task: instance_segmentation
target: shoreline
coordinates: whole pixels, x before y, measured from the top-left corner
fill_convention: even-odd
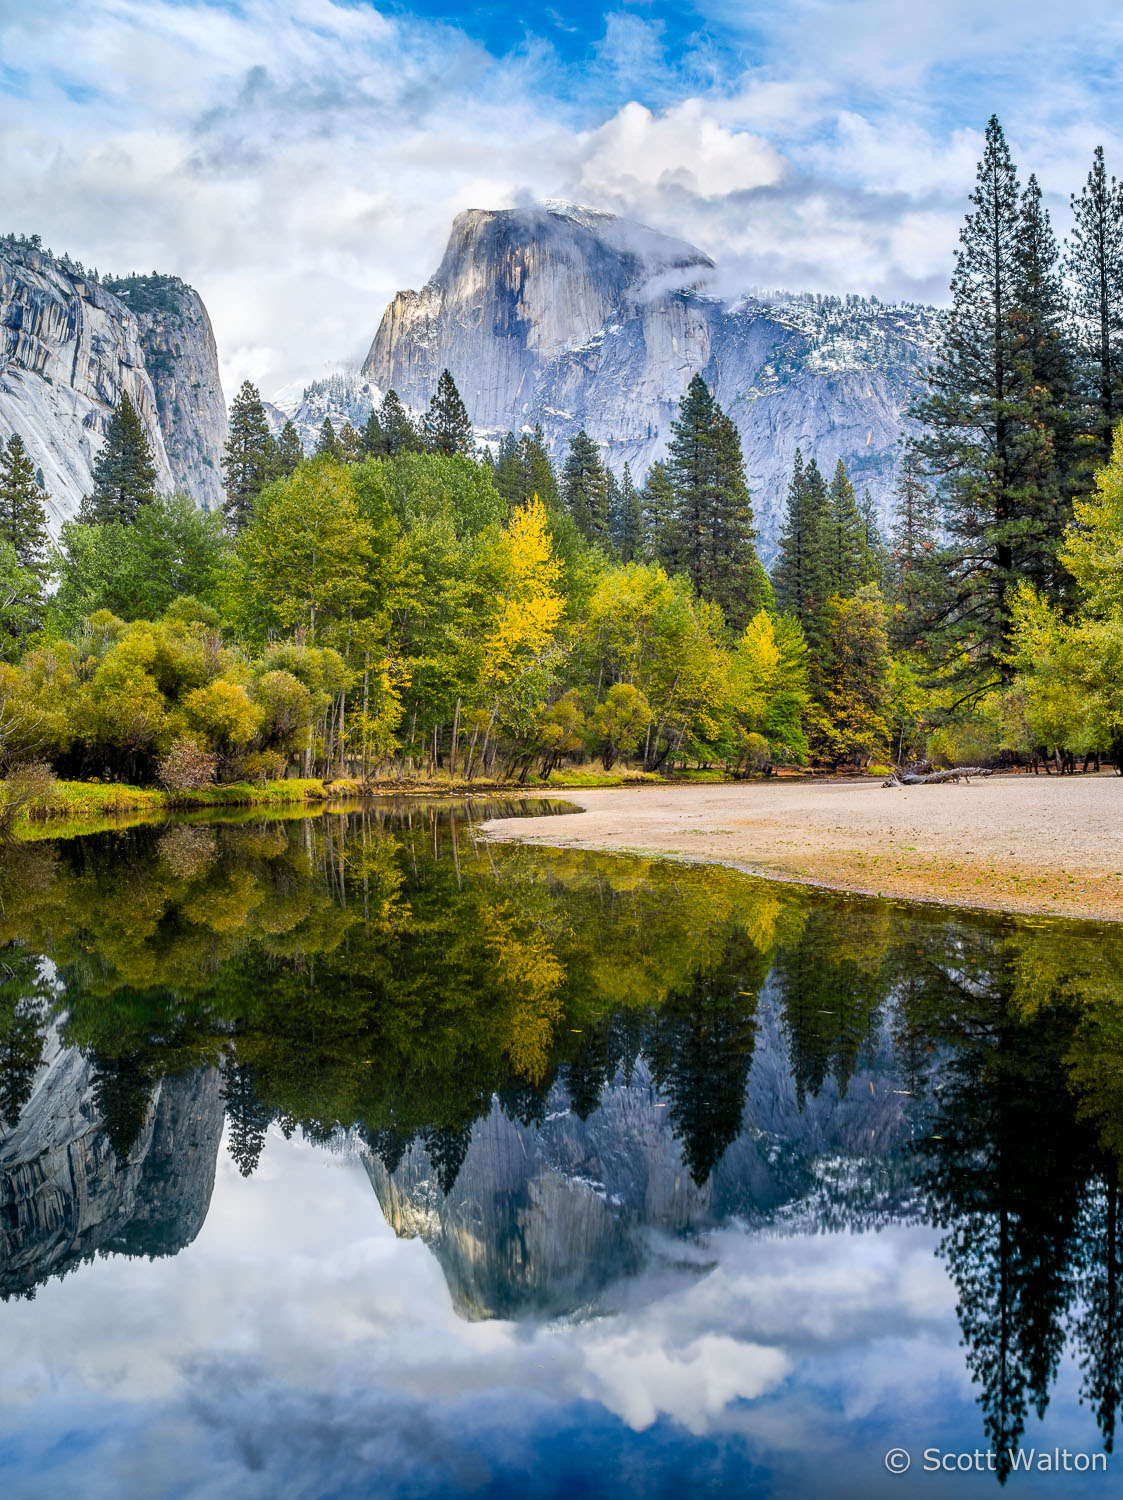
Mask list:
[[[1123,780],[1111,771],[1083,776],[1056,778],[997,776],[984,781],[897,789],[846,781],[696,786],[568,792],[566,799],[582,809],[569,818],[494,819],[483,825],[482,835],[501,841],[719,864],[749,875],[857,895],[1030,916],[1123,922]]]

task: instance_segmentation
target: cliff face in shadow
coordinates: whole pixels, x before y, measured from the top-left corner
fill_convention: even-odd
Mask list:
[[[150,1256],[174,1254],[192,1242],[204,1223],[211,1196],[224,1117],[217,1070],[204,1069],[189,1075],[163,1077],[155,1083],[138,1132],[124,1160],[119,1160],[97,1103],[95,1066],[76,1049],[62,1049],[54,1038],[35,1089],[15,1129],[0,1139],[0,1296],[23,1295],[51,1276],[62,1275],[101,1251]]]

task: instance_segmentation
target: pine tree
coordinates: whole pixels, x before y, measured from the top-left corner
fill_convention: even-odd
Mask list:
[[[529,479],[524,462],[520,440],[514,432],[507,432],[500,441],[494,458],[493,473],[493,483],[498,493],[512,506],[522,503],[529,497],[527,488]]]
[[[571,441],[561,478],[561,497],[579,531],[589,542],[607,539],[609,483],[607,471],[600,458],[598,446],[582,428]]]
[[[951,285],[953,304],[944,321],[940,354],[929,377],[929,391],[909,413],[925,427],[913,444],[925,471],[937,480],[947,544],[943,556],[944,598],[933,616],[933,626],[965,662],[959,673],[970,680],[969,692],[980,692],[1010,674],[1006,654],[1011,627],[1008,597],[1012,584],[1025,575],[1040,577],[1049,572],[1059,539],[1060,514],[1046,524],[1052,481],[1041,478],[1041,456],[1056,439],[1049,403],[1033,385],[1032,360],[1027,358],[1027,333],[1036,315],[1026,306],[1025,219],[1015,171],[999,121],[992,116]]]
[[[852,595],[863,582],[869,581],[862,577],[866,560],[865,527],[854,490],[843,461],[839,458],[827,493],[827,500],[820,527],[823,567],[823,583],[827,594]]]
[[[363,429],[361,440],[361,449],[363,457],[380,459],[389,456],[389,445],[386,433],[383,429],[378,408],[372,410]]]
[[[862,524],[862,564],[860,574],[860,584],[875,582],[880,588],[884,584],[886,561],[885,543],[881,530],[877,506],[868,486],[863,492],[859,507]]]
[[[615,503],[610,518],[611,535],[622,562],[627,563],[640,559],[644,554],[643,514],[640,496],[633,481],[629,465],[625,463],[621,479],[616,487]]]
[[[826,487],[814,458],[805,468],[801,451],[797,448],[787,495],[785,515],[772,581],[777,607],[797,618],[813,649],[821,646],[824,628],[824,610],[828,595],[823,549],[823,523],[827,500]]]
[[[229,429],[222,465],[226,496],[223,509],[227,527],[232,533],[240,532],[250,518],[256,498],[278,469],[278,457],[259,391],[251,382],[245,380],[231,406]]]
[[[327,457],[336,462],[341,462],[345,459],[343,449],[330,418],[325,416],[318,435],[315,451],[316,457]]]
[[[378,424],[385,446],[385,456],[393,457],[404,451],[414,451],[421,446],[417,430],[409,414],[395,391],[391,389],[386,394],[378,409]]]
[[[98,524],[116,520],[124,524],[132,524],[141,508],[155,499],[157,476],[155,463],[147,432],[136,408],[127,393],[122,393],[121,399],[107,426],[104,442],[92,470],[94,489],[83,499],[79,514],[80,522]]]
[[[1077,359],[1070,335],[1070,319],[1059,272],[1058,247],[1035,175],[1031,175],[1021,199],[1016,259],[1015,306],[1022,427],[1017,499],[1025,517],[1021,573],[1058,599],[1064,591],[1064,577],[1057,558],[1064,530],[1071,520],[1073,492],[1088,488],[1088,473],[1081,474],[1080,405],[1077,390]]]
[[[937,535],[935,503],[919,472],[916,454],[906,449],[895,494],[896,510],[890,537],[890,635],[896,650],[916,649],[921,643],[938,588]]]
[[[458,454],[471,457],[476,452],[471,422],[450,371],[446,368],[441,373],[424,422],[424,432],[427,445],[432,451],[449,455]]]
[[[643,529],[646,556],[666,567],[672,566],[679,550],[675,530],[675,491],[666,464],[660,461],[653,464],[647,473],[641,496]]]
[[[557,478],[547,450],[544,433],[540,424],[536,424],[532,433],[523,435],[520,445],[520,449],[529,482],[529,497],[536,495],[549,510],[560,505],[560,493]]]
[[[360,461],[363,455],[363,440],[361,435],[349,420],[344,423],[343,428],[339,436],[339,442],[344,461],[351,463]]]
[[[688,574],[699,593],[719,604],[733,628],[741,628],[765,602],[769,588],[754,547],[755,535],[752,507],[746,480],[739,434],[732,420],[722,411],[700,374],[693,377],[681,401],[678,416],[672,424],[667,466],[675,497],[675,537],[678,567]]]
[[[1107,176],[1102,145],[1095,149],[1093,165],[1080,196],[1072,195],[1074,225],[1065,267],[1073,288],[1073,307],[1080,334],[1081,352],[1086,362],[1090,397],[1097,410],[1094,428],[1098,441],[1094,461],[1103,462],[1109,457],[1112,427],[1123,413],[1123,184]]]
[[[20,435],[13,432],[5,447],[0,447],[0,537],[12,545],[20,566],[42,576],[49,570],[49,541],[45,503],[46,497]]]
[[[279,477],[290,477],[304,457],[303,447],[296,429],[291,420],[287,420],[276,442],[275,457],[276,471]]]

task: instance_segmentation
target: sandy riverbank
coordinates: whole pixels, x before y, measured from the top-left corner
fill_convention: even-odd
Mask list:
[[[489,837],[561,847],[643,852],[718,862],[770,877],[819,883],[840,889],[1020,912],[1123,921],[1123,777],[1103,774],[1071,777],[997,776],[978,782],[888,790],[875,781],[760,783],[714,786],[655,786],[560,793],[584,809],[571,817],[496,820],[484,826]]]

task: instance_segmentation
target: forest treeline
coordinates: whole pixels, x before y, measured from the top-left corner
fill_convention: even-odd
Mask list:
[[[200,785],[205,779],[320,772],[529,776],[587,756],[661,772],[693,762],[743,774],[780,764],[861,765],[924,759],[977,762],[1047,752],[1066,766],[1078,755],[1123,757],[1123,436],[1123,306],[1123,192],[1097,151],[1062,251],[1034,176],[1021,186],[998,120],[990,121],[935,358],[912,409],[888,538],[869,494],[857,495],[842,461],[824,473],[815,454],[796,454],[772,577],[762,568],[737,428],[697,374],[683,396],[665,456],[637,485],[627,467],[616,477],[587,433],[578,431],[555,470],[539,428],[506,435],[493,451],[477,447],[469,415],[447,369],[420,419],[389,391],[362,429],[325,422],[310,456],[290,421],[274,436],[258,392],[246,382],[232,405],[223,514],[201,514],[186,497],[160,495],[145,428],[126,394],[112,417],[81,511],[54,546],[47,534],[42,483],[18,434],[0,452],[0,598],[5,626],[0,674],[0,756],[7,766],[34,758],[70,774]]]

